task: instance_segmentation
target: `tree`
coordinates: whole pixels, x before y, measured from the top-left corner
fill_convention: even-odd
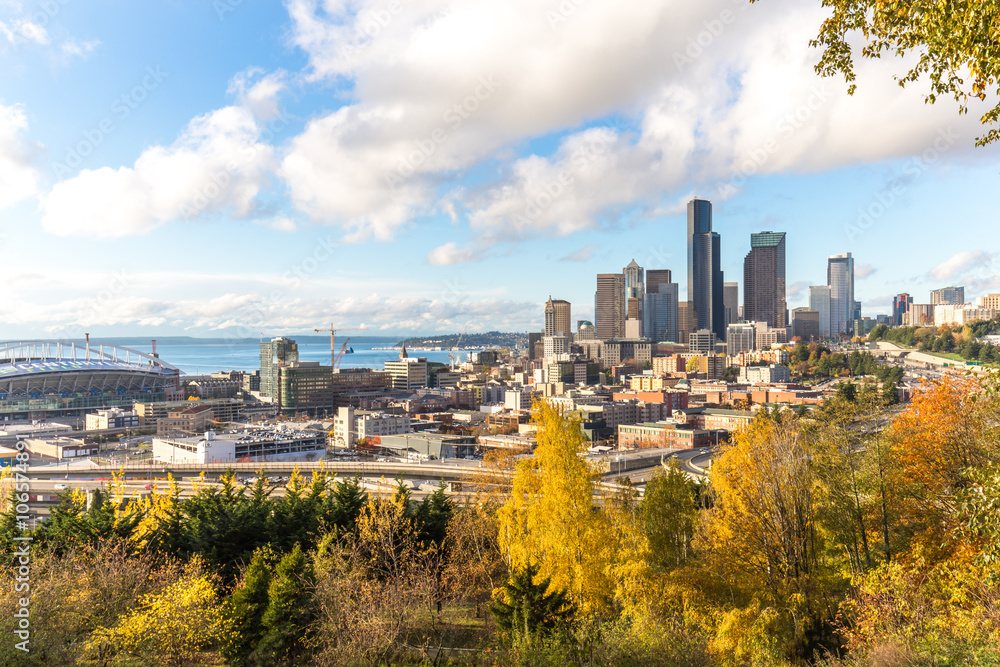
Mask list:
[[[293,549],[282,558],[277,567],[268,588],[268,604],[261,617],[262,638],[250,658],[264,665],[294,665],[300,663],[308,630],[315,616],[311,598],[315,580],[311,563],[307,559],[297,543]]]
[[[697,372],[699,368],[699,362],[697,357],[692,357],[687,360],[686,367],[687,372]]]
[[[861,57],[875,59],[885,54],[900,57],[910,54],[918,55],[918,61],[897,80],[901,86],[916,82],[925,76],[929,76],[929,89],[924,101],[933,104],[940,95],[953,97],[959,103],[959,114],[967,113],[972,99],[983,101],[1000,93],[1000,42],[996,20],[1000,12],[999,0],[914,0],[907,2],[876,0],[823,0],[822,5],[833,8],[833,13],[822,23],[817,37],[809,45],[823,48],[823,54],[815,70],[822,76],[842,75],[849,84],[848,93],[853,94],[856,88],[854,66],[855,47],[851,44],[858,32],[865,39],[860,51]],[[997,123],[1000,113],[1000,102],[981,115],[980,122],[986,126]],[[993,127],[975,141],[982,146],[1000,139],[1000,130]]]
[[[552,590],[551,577],[547,577],[538,581],[539,568],[536,564],[515,569],[511,577],[495,595],[491,606],[498,628],[513,634],[520,634],[526,637],[548,633],[560,626],[565,626],[572,620],[575,610],[565,590]]]
[[[261,548],[256,551],[244,574],[242,581],[226,603],[226,613],[233,631],[230,640],[222,647],[222,653],[229,663],[239,666],[254,664],[250,657],[264,635],[262,619],[269,603],[268,593],[272,577],[272,571],[277,557],[271,549]]]
[[[597,508],[595,499],[597,472],[580,454],[586,450],[588,443],[580,427],[579,417],[568,415],[546,402],[538,402],[533,411],[533,418],[538,428],[536,449],[533,458],[518,461],[511,494],[499,513],[500,543],[513,569],[537,563],[543,576],[551,579],[554,586],[567,589],[582,611],[588,614],[602,609],[611,601],[614,587],[606,570],[612,558],[609,518]]]
[[[148,663],[165,662],[170,665],[202,664],[202,652],[223,643],[229,634],[229,624],[218,601],[213,577],[205,573],[203,560],[194,557],[185,569],[183,577],[160,594],[146,596],[141,605],[125,616],[112,628],[101,627],[94,631],[84,647],[89,655],[106,661],[110,656],[125,654],[142,658]]]
[[[683,472],[677,459],[671,458],[648,480],[644,496],[637,509],[646,535],[649,540],[653,566],[661,570],[669,571],[685,563],[691,555],[690,547],[697,515],[695,500],[695,483]]]

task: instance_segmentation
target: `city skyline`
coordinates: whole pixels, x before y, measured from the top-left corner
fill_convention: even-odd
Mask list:
[[[0,286],[0,339],[105,336],[255,336],[258,332],[300,334],[331,321],[387,335],[541,328],[541,307],[550,293],[574,304],[574,317],[593,321],[593,275],[635,262],[648,269],[669,269],[686,295],[685,205],[693,196],[712,202],[724,276],[740,277],[749,234],[766,228],[787,232],[787,310],[808,304],[808,286],[823,283],[825,257],[847,251],[856,258],[855,291],[866,315],[891,313],[893,296],[908,292],[920,304],[931,289],[964,284],[968,300],[1000,289],[1000,240],[939,233],[944,220],[970,219],[996,209],[995,146],[975,150],[977,107],[961,118],[947,102],[923,105],[920,91],[886,84],[889,63],[858,62],[858,93],[848,97],[843,81],[819,79],[812,68],[819,54],[807,47],[823,10],[787,0],[748,6],[723,0],[689,5],[670,0],[576,7],[567,16],[521,2],[410,3],[398,12],[365,0],[331,15],[309,0],[274,3],[152,3],[132,8],[98,0],[86,6],[63,2],[50,12],[11,2],[0,7],[0,50],[9,66],[0,71],[0,244],[6,263]],[[533,86],[522,53],[533,53],[551,85]]]

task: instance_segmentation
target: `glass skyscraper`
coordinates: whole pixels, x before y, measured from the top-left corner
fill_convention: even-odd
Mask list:
[[[688,269],[688,299],[690,311],[690,326],[692,330],[709,330],[716,334],[717,339],[724,339],[726,326],[723,273],[721,269],[721,244],[719,234],[712,231],[712,203],[706,200],[694,199],[688,203],[687,211]]]
[[[853,324],[855,303],[854,294],[854,264],[851,253],[842,253],[828,258],[827,277],[827,284],[831,290],[830,299],[830,325],[831,335],[837,335],[847,333],[853,333]]]

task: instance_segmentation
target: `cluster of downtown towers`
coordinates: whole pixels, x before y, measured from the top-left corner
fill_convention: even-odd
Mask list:
[[[742,310],[739,304],[739,287],[737,282],[725,282],[721,264],[721,237],[712,228],[712,205],[709,200],[693,199],[687,207],[687,299],[682,301],[670,269],[644,269],[633,260],[621,273],[598,274],[595,307],[594,338],[601,340],[642,338],[687,343],[691,332],[713,332],[717,341],[725,341],[727,326],[738,321],[755,322],[773,329],[789,329],[791,324],[786,304],[786,232],[765,231],[751,234],[751,248],[744,260],[744,286]],[[810,287],[810,307],[800,315],[811,316],[813,336],[828,337],[853,332],[853,322],[860,317],[860,304],[854,300],[854,265],[850,252],[829,257],[827,264],[827,284]]]

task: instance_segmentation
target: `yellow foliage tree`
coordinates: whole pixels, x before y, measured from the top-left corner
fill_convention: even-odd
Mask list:
[[[124,654],[173,665],[198,664],[204,651],[222,643],[227,637],[228,625],[212,579],[205,571],[203,562],[197,556],[188,564],[181,579],[159,594],[144,597],[139,608],[135,609],[110,628],[102,627],[95,630],[85,645],[85,651],[89,656],[102,660]]]
[[[612,599],[614,587],[607,569],[613,559],[615,547],[607,514],[598,510],[595,499],[597,472],[581,455],[586,449],[587,441],[577,417],[566,414],[546,402],[539,402],[533,410],[533,420],[538,427],[537,445],[533,458],[518,461],[510,497],[499,512],[499,535],[501,547],[506,554],[511,568],[521,568],[531,564],[539,564],[541,577],[551,577],[551,585],[557,589],[567,589],[584,615],[605,609]]]

